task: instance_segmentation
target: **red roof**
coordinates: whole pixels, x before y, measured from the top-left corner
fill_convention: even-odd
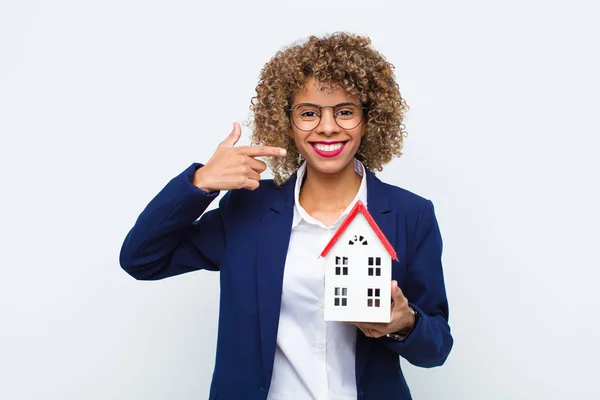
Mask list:
[[[359,212],[361,212],[393,260],[399,261],[398,260],[395,250],[389,242],[379,227],[362,202],[359,200],[352,209],[349,214],[345,219],[320,255],[320,257],[325,257],[335,244],[342,234],[354,219]]]

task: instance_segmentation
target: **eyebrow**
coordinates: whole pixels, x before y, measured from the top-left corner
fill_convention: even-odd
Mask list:
[[[324,107],[331,107],[336,108],[341,106],[352,105],[359,107],[363,107],[362,106],[356,103],[349,101],[345,102],[344,102],[336,104],[332,106],[323,106],[318,104],[305,102],[306,103],[299,103],[291,106],[291,108],[301,105],[306,106],[314,106],[319,108]]]

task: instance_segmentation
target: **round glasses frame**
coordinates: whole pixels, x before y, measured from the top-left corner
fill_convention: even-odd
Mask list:
[[[291,108],[287,109],[287,110],[290,115],[290,119],[294,126],[298,129],[306,132],[314,130],[321,123],[322,115],[322,109],[331,108],[333,111],[334,120],[339,127],[346,130],[351,130],[355,128],[361,124],[368,109],[367,107],[357,105],[356,103],[350,102],[346,102],[331,106],[321,106],[316,104],[310,103],[300,103]],[[304,129],[298,126],[298,125],[295,121],[294,115],[294,111],[301,106],[307,106],[314,107],[319,109],[319,118],[316,124],[312,128],[308,129]],[[360,118],[356,124],[352,127],[344,126],[338,121],[335,110],[337,108],[342,108],[345,106],[354,106],[359,108],[362,112]]]

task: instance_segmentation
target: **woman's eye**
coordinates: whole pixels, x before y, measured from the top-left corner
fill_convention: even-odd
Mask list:
[[[312,111],[305,111],[301,113],[302,118],[303,117],[310,118],[318,117],[318,114],[316,112]]]
[[[342,109],[344,110],[339,110],[337,113],[338,116],[344,117],[348,117],[353,115],[354,114],[352,110],[348,109]]]

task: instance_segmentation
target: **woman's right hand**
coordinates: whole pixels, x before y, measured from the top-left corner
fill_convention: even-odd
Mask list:
[[[255,157],[269,156],[280,157],[285,156],[286,150],[281,148],[265,146],[250,146],[234,147],[241,135],[241,128],[238,123],[234,123],[233,131],[219,146],[207,163],[195,172],[193,184],[208,193],[218,191],[245,188],[253,191],[259,187],[260,173],[266,170],[267,166],[263,161],[256,160]]]

